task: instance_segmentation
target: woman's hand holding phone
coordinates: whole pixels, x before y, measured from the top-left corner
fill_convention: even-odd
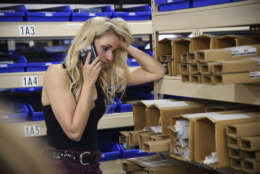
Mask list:
[[[91,85],[95,84],[96,81],[102,68],[102,62],[101,62],[99,57],[96,57],[91,63],[91,54],[93,53],[89,52],[87,56],[86,61],[84,65],[82,65],[83,67],[83,73],[84,83],[86,83],[86,85]]]

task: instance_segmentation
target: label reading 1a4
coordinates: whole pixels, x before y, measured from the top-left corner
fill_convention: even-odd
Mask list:
[[[20,36],[36,36],[36,32],[35,27],[34,25],[19,25],[19,32]]]
[[[24,135],[27,136],[40,136],[40,126],[38,125],[27,125],[25,126],[24,127]]]
[[[23,76],[22,79],[22,87],[34,87],[39,86],[39,77],[37,76]]]

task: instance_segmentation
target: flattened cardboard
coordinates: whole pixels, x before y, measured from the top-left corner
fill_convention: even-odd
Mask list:
[[[218,162],[215,167],[225,167],[229,166],[228,154],[227,141],[225,133],[225,128],[226,130],[227,125],[232,124],[243,122],[253,122],[259,120],[259,116],[258,118],[259,113],[237,113],[235,114],[221,114],[224,116],[214,116],[214,115],[207,118],[201,118],[197,120],[196,120],[194,132],[195,132],[195,161],[200,163],[204,160],[206,156],[213,152],[217,152],[218,158]]]
[[[180,39],[178,40],[174,40],[171,42],[172,50],[173,63],[172,66],[172,75],[176,75],[180,74],[179,63],[180,65],[181,59],[181,55],[186,54],[188,52],[189,46],[190,41],[187,39]]]
[[[198,61],[205,62],[215,61],[226,60],[233,60],[260,56],[260,45],[247,45],[249,46],[230,47],[231,48],[219,49],[211,49],[199,50],[198,53]]]
[[[257,72],[251,72],[237,73],[223,74],[217,75],[213,75],[213,82],[211,83],[216,84],[220,83],[222,84],[239,83],[255,83],[260,82],[260,76],[255,76],[257,77],[252,76],[252,74],[260,72],[260,71],[255,71]]]
[[[240,148],[241,150],[250,151],[260,151],[260,136],[255,136],[251,137],[241,137],[241,141]]]
[[[252,58],[239,60],[225,61],[221,61],[213,63],[212,71],[214,75],[215,74],[231,73],[246,72],[256,71],[260,70],[260,57],[256,57]]]
[[[239,149],[234,148],[230,148],[229,146],[228,150],[228,154],[229,158],[238,159],[239,160],[244,158],[244,152]]]
[[[231,137],[239,137],[256,136],[260,136],[260,122],[255,122],[251,123],[247,123],[237,124],[228,125],[228,126],[226,130],[226,134]]]
[[[242,169],[244,172],[253,173],[259,173],[260,171],[260,162],[259,162],[252,160],[246,160],[242,161]]]
[[[172,102],[172,105],[165,106],[165,105],[154,104],[152,105],[148,108],[146,113],[148,113],[146,116],[146,129],[149,130],[151,126],[155,126],[161,124],[162,128],[162,133],[166,134],[170,133],[168,131],[168,125],[169,127],[171,117],[173,117],[177,116],[181,114],[196,113],[203,112],[205,107],[204,105],[195,102],[183,101],[179,101],[177,102]]]
[[[254,160],[255,161],[260,162],[260,151],[243,151],[244,155],[244,158],[247,160]]]
[[[143,150],[146,152],[165,152],[169,151],[170,138],[169,140],[169,138],[167,139],[155,141],[150,141],[144,142],[143,146]]]
[[[123,171],[128,172],[133,172],[142,171],[143,168],[133,162],[128,160],[124,160],[121,164],[122,164],[122,167]]]

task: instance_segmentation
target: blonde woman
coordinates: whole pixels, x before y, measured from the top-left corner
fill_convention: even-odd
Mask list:
[[[110,103],[118,92],[124,92],[127,85],[136,85],[157,80],[163,77],[165,73],[164,67],[155,59],[130,44],[133,40],[126,23],[122,18],[115,18],[111,19],[103,17],[95,17],[85,22],[79,32],[76,36],[69,50],[66,58],[63,64],[50,66],[45,75],[43,84],[42,101],[47,129],[47,135],[50,144],[54,149],[50,151],[53,160],[57,161],[61,161],[70,173],[89,173],[93,174],[102,172],[99,167],[99,160],[100,154],[97,143],[97,125],[99,120],[103,115],[105,111],[105,107]],[[97,57],[92,61],[90,61],[91,53],[87,55],[86,62],[83,64],[79,56],[81,50],[91,45],[92,42],[96,49]],[[133,68],[127,66],[127,55],[131,54],[141,66]]]

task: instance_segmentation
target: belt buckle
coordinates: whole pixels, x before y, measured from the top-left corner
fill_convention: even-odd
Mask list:
[[[84,153],[83,151],[80,155],[80,161],[81,165],[85,166],[88,165],[90,164],[88,162],[84,162],[83,159],[84,155],[88,155],[91,153],[86,151]]]

